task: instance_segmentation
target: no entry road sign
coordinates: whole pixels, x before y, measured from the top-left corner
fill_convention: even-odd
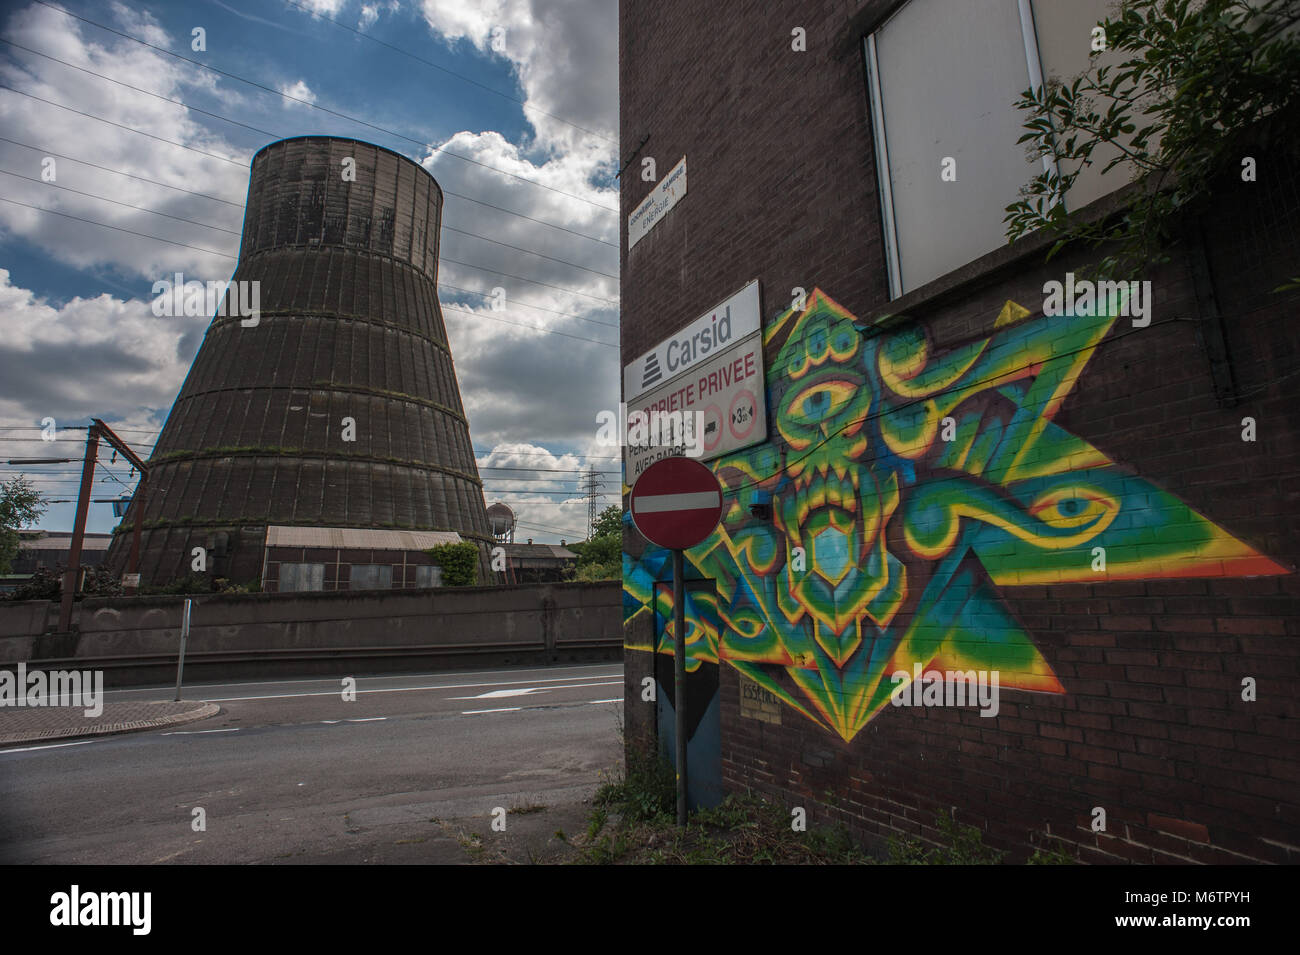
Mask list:
[[[723,505],[721,488],[713,472],[699,461],[683,457],[670,457],[656,462],[638,477],[631,491],[630,504],[632,519],[639,532],[649,541],[661,547],[677,550],[689,549],[703,542],[715,531],[721,518]]]

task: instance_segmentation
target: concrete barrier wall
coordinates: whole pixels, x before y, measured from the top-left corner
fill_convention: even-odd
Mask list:
[[[522,586],[301,594],[195,595],[185,669],[213,679],[235,674],[262,673],[273,661],[285,673],[296,664],[300,672],[332,672],[339,668],[319,665],[334,662],[353,668],[360,662],[382,669],[384,659],[401,669],[402,659],[425,666],[438,659],[453,665],[472,659],[541,662],[590,658],[593,654],[617,658],[622,646],[621,589],[617,583],[532,584]],[[75,605],[72,634],[56,634],[58,603],[39,601],[0,604],[0,669],[24,662],[103,667],[111,685],[151,680],[175,665],[184,598],[173,595],[123,598],[88,598]]]

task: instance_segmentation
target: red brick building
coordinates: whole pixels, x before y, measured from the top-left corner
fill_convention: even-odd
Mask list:
[[[1051,239],[1036,234],[1007,245],[1002,212],[1039,167],[1024,154],[1014,99],[1026,85],[1087,67],[1089,27],[1106,14],[1104,3],[789,0],[736,7],[674,0],[625,0],[620,9],[622,185],[622,355],[629,406],[647,393],[648,354],[758,280],[764,377],[759,442],[706,459],[724,487],[725,517],[716,537],[688,553],[687,698],[694,802],[713,802],[724,792],[756,791],[879,846],[892,834],[937,840],[936,813],[948,810],[1018,860],[1051,843],[1088,862],[1295,862],[1300,854],[1300,711],[1294,684],[1300,673],[1300,334],[1296,291],[1273,291],[1295,273],[1300,234],[1300,193],[1277,147],[1255,151],[1257,178],[1226,177],[1159,266],[1144,271],[1110,307],[1054,307],[1052,282],[1068,293],[1098,253],[1072,247],[1046,262]],[[628,739],[666,739],[673,721],[670,565],[629,527],[625,589]],[[1066,198],[1068,211],[1089,217],[1123,207],[1125,177],[1087,174]],[[963,673],[998,679],[994,707],[953,696]],[[643,702],[642,678],[658,677],[658,702]]]

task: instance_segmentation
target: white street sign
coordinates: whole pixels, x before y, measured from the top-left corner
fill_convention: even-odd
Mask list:
[[[628,217],[628,251],[655,226],[677,203],[687,192],[686,157],[684,156],[655,187]]]

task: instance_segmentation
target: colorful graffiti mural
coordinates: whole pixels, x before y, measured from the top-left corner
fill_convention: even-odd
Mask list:
[[[914,323],[895,328],[865,326],[817,289],[801,312],[787,311],[763,330],[768,355],[767,392],[778,440],[710,462],[727,493],[724,520],[713,538],[686,554],[695,572],[716,582],[716,627],[687,621],[688,670],[706,662],[732,665],[801,715],[850,740],[889,703],[893,673],[914,668],[1000,671],[1002,688],[1061,693],[1064,687],[995,590],[1001,586],[1175,577],[1265,575],[1289,572],[1052,420],[1115,319],[1114,314],[1039,316],[1007,301],[989,336],[936,354],[923,327]],[[651,612],[672,620],[668,589],[653,585],[669,575],[670,553],[652,548],[634,559],[624,554],[624,619]],[[651,645],[629,645],[632,649],[673,653],[671,626]],[[754,503],[769,505],[770,519],[751,514]]]

